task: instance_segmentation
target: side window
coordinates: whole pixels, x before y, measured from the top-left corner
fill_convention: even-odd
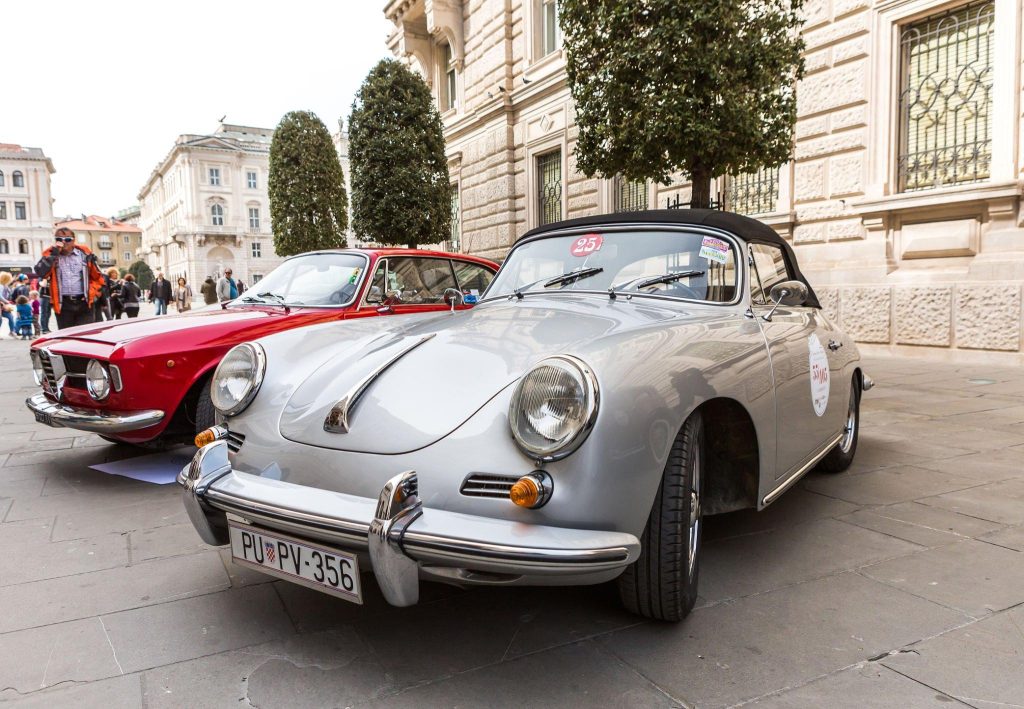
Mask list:
[[[389,258],[383,288],[385,305],[398,305],[444,304],[444,290],[457,287],[450,263],[447,259],[416,258]],[[377,283],[378,270],[373,283]]]
[[[472,263],[453,261],[458,286],[464,294],[480,296],[491,282],[494,274],[481,266]]]
[[[749,245],[752,264],[750,279],[751,299],[753,304],[772,304],[769,295],[771,287],[778,283],[792,279],[792,275],[788,271],[783,251],[780,247],[759,243],[754,243]]]

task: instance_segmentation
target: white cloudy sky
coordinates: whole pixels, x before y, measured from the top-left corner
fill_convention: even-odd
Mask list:
[[[0,141],[42,148],[54,162],[53,189],[55,215],[90,213],[109,215],[136,202],[138,190],[181,133],[211,133],[222,115],[231,123],[273,128],[287,110],[314,110],[333,133],[339,117],[347,118],[355,92],[371,67],[388,54],[385,44],[390,24],[383,16],[384,0],[175,0],[160,2],[149,0],[28,0],[4,4],[0,46],[5,79],[0,101]]]

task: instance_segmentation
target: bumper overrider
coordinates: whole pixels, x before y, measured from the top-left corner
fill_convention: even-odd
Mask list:
[[[292,484],[232,470],[225,441],[216,441],[201,448],[177,478],[184,489],[183,498],[190,519],[204,541],[212,545],[228,544],[227,512],[253,524],[335,544],[340,548],[368,552],[374,573],[386,601],[397,606],[413,605],[418,601],[420,571],[472,584],[475,574],[508,577],[574,577],[605,573],[614,575],[636,559],[641,549],[637,537],[626,533],[553,527],[426,508],[418,498],[416,472],[399,473],[385,484],[377,500]]]
[[[26,399],[26,405],[33,413],[37,421],[53,427],[63,427],[104,434],[111,434],[137,430],[158,424],[163,420],[165,413],[161,410],[151,409],[129,412],[116,412],[79,408],[51,401],[45,394],[40,393]]]

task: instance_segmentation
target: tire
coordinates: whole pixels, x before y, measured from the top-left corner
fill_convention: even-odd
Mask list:
[[[851,382],[851,390],[847,421],[843,437],[816,466],[817,470],[828,473],[838,473],[846,471],[852,463],[856,452],[859,435],[860,424],[859,419],[859,407],[861,392],[859,378],[855,375]]]
[[[702,524],[701,494],[703,487],[704,434],[701,414],[697,411],[687,419],[673,444],[648,520],[641,538],[641,555],[617,580],[622,603],[630,612],[653,619],[676,622],[686,617],[695,605],[697,595]]]
[[[210,392],[210,388],[212,384],[212,379],[203,384],[200,390],[197,402],[195,416],[195,433],[197,434],[215,425],[216,421],[216,411],[212,403]]]

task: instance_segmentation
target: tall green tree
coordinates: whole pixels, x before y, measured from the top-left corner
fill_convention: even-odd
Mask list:
[[[429,89],[422,79],[396,60],[384,59],[369,72],[354,101],[349,122],[349,157],[351,168],[352,212],[354,232],[363,238],[385,244],[414,246],[441,242],[449,237],[451,213],[451,195],[442,125]]]
[[[276,128],[270,147],[268,189],[275,250],[279,256],[288,256],[310,250],[345,247],[346,243],[345,232],[348,227],[347,198],[342,170],[333,141],[326,127],[314,113],[305,110],[286,113]]]
[[[132,274],[136,282],[141,289],[145,290],[149,288],[154,280],[154,274],[150,267],[145,262],[140,260],[135,262],[130,265],[127,272]]]
[[[560,0],[560,24],[563,32],[569,86],[575,102],[579,135],[576,151],[578,168],[587,176],[620,174],[629,179],[667,182],[671,173],[683,170],[693,182],[692,206],[710,206],[710,180],[724,174],[734,175],[783,164],[791,155],[796,114],[795,83],[803,75],[800,0]]]

